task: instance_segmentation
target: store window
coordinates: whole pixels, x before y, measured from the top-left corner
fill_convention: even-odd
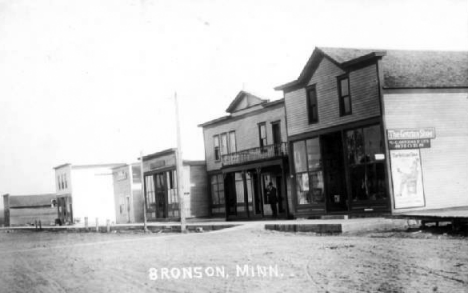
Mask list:
[[[215,175],[211,176],[211,180],[212,200],[212,204],[215,205],[224,205],[225,203],[224,188],[224,182],[222,173],[217,175]]]
[[[148,175],[150,176],[145,176],[145,185],[147,208],[155,208],[155,196],[154,179],[153,175]]]
[[[346,132],[346,141],[351,183],[353,201],[364,201],[381,200],[386,199],[385,182],[385,166],[384,161],[380,159],[384,157],[384,150],[382,137],[379,124],[367,127],[350,130]]]
[[[321,158],[319,137],[316,138],[299,141],[293,143],[294,167],[296,178],[296,185],[297,201],[299,205],[312,204],[320,204],[324,202],[324,186],[322,165]]]

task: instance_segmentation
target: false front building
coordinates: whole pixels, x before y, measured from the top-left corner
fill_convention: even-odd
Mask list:
[[[176,162],[176,149],[170,149],[148,155],[143,157],[144,187],[146,214],[149,221],[163,221],[172,220],[177,221],[181,218],[178,190],[178,186]],[[182,162],[183,172],[183,185],[182,183],[185,208],[185,218],[201,218],[210,216],[207,188],[206,168],[205,161],[193,161],[185,160]]]
[[[468,187],[468,158],[466,154],[468,141],[468,52],[450,52],[346,49],[342,48],[316,48],[297,80],[275,88],[284,92],[289,148],[293,183],[292,188],[295,217],[308,217],[332,213],[351,214],[394,213],[415,210],[468,206],[466,191]]]
[[[272,217],[272,209],[265,189],[270,182],[276,187],[278,202],[277,206],[280,217],[288,217],[288,197],[288,154],[286,140],[286,125],[283,100],[269,102],[245,91],[241,91],[232,102],[226,110],[229,115],[201,124],[204,135],[205,154],[210,185],[211,203],[212,216],[223,216],[228,220],[237,219]]]

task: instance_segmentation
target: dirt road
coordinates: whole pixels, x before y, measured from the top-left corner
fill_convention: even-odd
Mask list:
[[[387,234],[352,236],[317,236],[266,231],[253,227],[238,227],[210,233],[172,234],[120,234],[21,232],[10,233],[0,232],[0,292],[328,292],[468,292],[468,238],[457,239],[448,237],[424,239],[393,237]]]

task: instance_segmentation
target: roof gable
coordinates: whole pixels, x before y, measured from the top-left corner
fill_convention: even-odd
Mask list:
[[[268,100],[262,99],[259,97],[248,92],[244,91],[240,91],[236,97],[231,103],[229,106],[226,110],[226,112],[231,113],[232,113],[249,108],[253,106],[268,102]]]
[[[382,58],[383,86],[387,88],[432,88],[455,87],[468,87],[468,52],[464,51],[420,51],[398,50],[362,49],[338,48],[323,48],[316,48],[306,64],[300,75],[296,80],[277,87],[274,89],[289,91],[304,86],[313,75],[317,68],[323,58],[327,58],[339,67],[344,69],[357,64],[361,64],[366,61]]]

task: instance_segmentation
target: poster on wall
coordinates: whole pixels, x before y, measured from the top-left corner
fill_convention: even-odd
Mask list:
[[[425,203],[420,153],[420,149],[408,149],[406,150],[393,150],[390,152],[391,162],[391,168],[393,183],[393,189],[395,209],[419,207],[424,207]]]

